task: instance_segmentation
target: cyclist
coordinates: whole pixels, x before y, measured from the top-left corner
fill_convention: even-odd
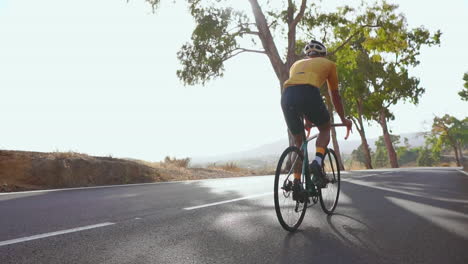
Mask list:
[[[319,88],[327,81],[329,92],[336,110],[342,122],[350,129],[352,125],[351,121],[345,118],[342,101],[338,89],[338,81],[336,65],[325,57],[327,53],[326,47],[318,41],[312,40],[305,46],[304,51],[306,58],[296,61],[292,66],[290,70],[290,78],[284,83],[282,93],[281,104],[287,125],[294,138],[296,147],[300,148],[303,142],[305,128],[301,117],[305,117],[305,126],[309,128],[314,124],[319,128],[319,134],[316,143],[316,157],[309,166],[309,170],[315,177],[319,181],[314,183],[321,187],[325,186],[326,180],[323,174],[321,166],[325,151],[330,140],[330,116],[321,96]],[[294,189],[300,188],[301,165],[297,163],[294,172]]]

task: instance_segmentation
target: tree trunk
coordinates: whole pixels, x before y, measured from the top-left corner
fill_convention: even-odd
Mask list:
[[[463,149],[462,144],[458,144],[459,156],[459,157],[462,164],[465,159],[463,153]]]
[[[367,141],[366,137],[364,133],[364,131],[359,131],[359,132],[361,139],[361,143],[363,147],[363,150],[365,155],[366,161],[365,163],[366,169],[373,169],[372,164],[371,156],[369,148],[369,145]]]
[[[457,166],[461,166],[461,164],[459,154],[459,149],[458,144],[455,138],[448,133],[448,130],[447,132],[447,136],[452,147],[454,151]]]
[[[342,158],[341,157],[341,153],[337,138],[336,131],[335,127],[331,127],[331,137],[334,151],[336,153],[340,168],[340,170],[345,170]],[[334,119],[333,112],[334,108],[329,95],[328,92],[323,93],[325,96],[327,107],[330,113],[330,122],[334,124]]]
[[[461,166],[461,162],[460,161],[458,149],[456,144],[455,142],[452,146],[454,150],[456,161],[457,166],[459,167]]]
[[[373,169],[371,155],[368,143],[366,138],[365,131],[363,124],[362,111],[362,99],[358,100],[357,99],[358,121],[359,126],[358,126],[355,121],[356,128],[358,131],[360,135],[361,139],[361,145],[363,146],[363,150],[365,155],[365,159],[366,159],[365,165],[367,169]]]
[[[336,134],[336,130],[335,127],[331,127],[331,135],[333,147],[334,150],[338,160],[340,168],[340,170],[344,171],[345,170],[343,162],[341,155],[340,149],[337,138]],[[334,118],[332,113],[331,116],[331,120],[330,118],[331,123],[334,123]]]
[[[282,87],[283,82],[287,79],[289,74],[288,69],[285,71],[286,66],[283,62],[280,56],[267,22],[266,18],[257,0],[249,0],[251,5],[257,27],[259,31],[258,35],[261,41],[263,47],[268,57],[277,77],[281,84]]]
[[[384,110],[382,109],[379,114],[379,122],[382,128],[384,139],[388,154],[390,162],[391,167],[393,168],[397,168],[399,167],[396,153],[392,144],[390,135],[388,131],[386,118]]]

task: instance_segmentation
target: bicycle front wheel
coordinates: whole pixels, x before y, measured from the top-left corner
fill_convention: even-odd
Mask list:
[[[336,207],[338,202],[340,190],[340,170],[338,161],[337,157],[335,153],[332,149],[328,149],[323,159],[322,166],[323,171],[328,183],[327,183],[326,187],[319,189],[319,195],[321,207],[326,214],[332,214]]]
[[[295,195],[295,199],[293,199],[294,168],[300,168],[302,169],[303,155],[297,147],[291,146],[286,149],[281,156],[276,169],[274,185],[274,199],[276,214],[281,226],[286,230],[292,232],[296,230],[302,222],[306,211],[308,198],[306,197],[301,197],[304,199],[298,199],[297,192]],[[305,189],[305,184],[303,180],[301,180],[302,191]]]

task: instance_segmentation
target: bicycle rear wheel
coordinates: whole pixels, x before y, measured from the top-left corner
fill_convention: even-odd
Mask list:
[[[299,227],[303,220],[307,207],[308,197],[302,197],[305,199],[293,199],[293,195],[294,167],[299,165],[302,170],[303,155],[297,147],[291,146],[286,149],[282,154],[278,163],[275,175],[274,190],[274,198],[276,215],[282,227],[286,230],[291,232],[295,231]],[[303,191],[305,188],[305,180],[302,176],[301,184]]]
[[[335,153],[332,149],[328,149],[323,159],[322,166],[323,171],[326,178],[328,182],[325,188],[319,188],[319,195],[321,207],[324,212],[328,214],[332,214],[336,207],[338,202],[340,190],[340,169],[338,164],[338,160]]]

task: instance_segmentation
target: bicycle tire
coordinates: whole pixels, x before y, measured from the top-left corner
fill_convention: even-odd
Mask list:
[[[329,181],[326,187],[319,189],[319,196],[321,207],[324,212],[329,215],[333,214],[338,202],[340,191],[340,170],[337,157],[333,149],[327,149],[326,153],[322,161],[322,168],[324,173]]]
[[[284,229],[290,232],[296,231],[302,222],[307,208],[308,198],[305,199],[303,203],[293,200],[292,188],[289,192],[289,187],[286,186],[293,183],[288,182],[289,180],[293,181],[294,177],[293,173],[292,173],[295,162],[304,160],[302,152],[296,146],[289,146],[282,154],[279,160],[275,174],[274,189],[274,201],[276,214],[279,222]],[[287,205],[281,205],[280,200],[290,203]],[[286,215],[287,212],[291,213],[296,218],[291,221],[291,214]],[[294,161],[287,165],[290,156]],[[304,182],[305,178],[301,176],[303,188],[305,184]],[[294,206],[293,210],[290,209]]]

